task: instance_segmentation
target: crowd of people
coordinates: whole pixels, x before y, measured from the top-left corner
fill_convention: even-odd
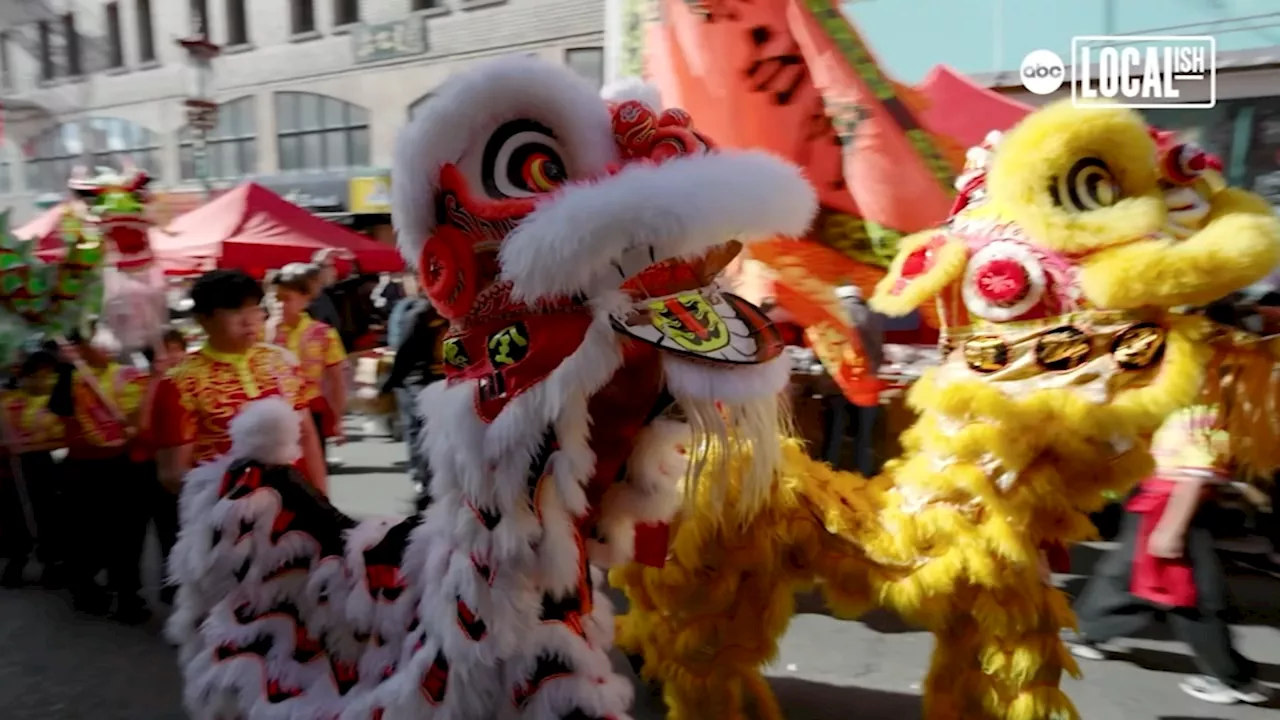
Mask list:
[[[216,270],[199,277],[189,289],[190,313],[200,329],[194,339],[175,326],[165,329],[160,343],[137,356],[126,354],[106,327],[95,327],[32,347],[12,370],[2,397],[6,432],[0,476],[0,552],[9,559],[0,577],[2,585],[13,588],[34,581],[52,588],[67,589],[77,610],[131,624],[145,621],[152,614],[141,596],[140,562],[148,528],[152,525],[166,557],[178,533],[178,492],[187,469],[224,453],[229,446],[228,422],[245,402],[271,395],[286,397],[298,410],[304,431],[303,454],[297,465],[317,492],[326,494],[328,468],[341,462],[324,450],[345,441],[342,421],[351,380],[347,355],[365,345],[382,345],[381,329],[387,309],[401,309],[398,317],[418,318],[420,311],[407,316],[404,287],[398,280],[352,272],[346,279],[337,276],[338,253],[320,252],[308,263],[290,264],[261,281],[237,270]],[[426,381],[406,365],[396,373],[393,384],[403,392]],[[160,601],[172,604],[175,589],[163,585]]]

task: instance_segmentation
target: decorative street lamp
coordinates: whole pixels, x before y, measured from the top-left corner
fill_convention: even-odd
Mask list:
[[[220,53],[220,47],[211,42],[201,23],[197,20],[193,34],[176,42],[188,53],[185,106],[188,126],[192,133],[192,153],[195,173],[203,188],[205,201],[209,200],[212,193],[208,169],[207,134],[217,126],[218,104],[213,100],[212,61]]]

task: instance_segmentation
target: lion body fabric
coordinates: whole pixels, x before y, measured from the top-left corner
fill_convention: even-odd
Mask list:
[[[728,520],[714,500],[697,491],[674,524],[673,545],[665,566],[615,568],[610,579],[628,594],[632,608],[618,619],[617,644],[643,658],[643,675],[661,684],[671,720],[784,717],[761,675],[794,611],[794,593],[817,585],[839,615],[850,617],[884,606],[938,638],[923,693],[928,720],[1044,720],[1080,717],[1059,686],[1062,672],[1079,672],[1058,636],[1075,621],[1064,596],[1047,583],[1044,551],[1088,539],[1095,532],[1086,514],[1152,472],[1149,437],[1170,414],[1250,374],[1266,388],[1274,360],[1262,343],[1174,308],[1213,301],[1260,279],[1280,260],[1280,223],[1264,201],[1224,186],[1215,172],[1178,173],[1196,149],[1173,144],[1130,111],[1054,104],[1029,116],[994,145],[988,162],[962,190],[953,216],[943,227],[908,238],[871,304],[889,315],[934,302],[942,321],[944,360],[913,386],[907,400],[920,419],[903,437],[904,454],[872,480],[810,460],[798,443],[785,444],[783,471],[762,511]],[[1254,410],[1224,419],[1243,454],[1250,436],[1273,436],[1272,420]],[[1262,443],[1253,443],[1254,466],[1269,465]]]

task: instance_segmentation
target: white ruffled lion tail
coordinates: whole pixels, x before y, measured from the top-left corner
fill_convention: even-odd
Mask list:
[[[301,429],[297,413],[286,401],[278,397],[269,397],[246,404],[231,422],[229,428],[232,445],[229,455],[234,460],[246,459],[253,460],[269,465],[291,465],[301,457]]]

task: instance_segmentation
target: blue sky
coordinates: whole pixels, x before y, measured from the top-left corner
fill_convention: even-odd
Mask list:
[[[1280,46],[1280,0],[853,0],[844,6],[889,71],[901,81],[916,82],[936,63],[945,63],[969,73],[1016,69],[1027,52],[1043,48],[1068,56],[1071,36],[1107,33],[1108,4],[1113,18],[1113,34],[1215,35],[1220,51]]]

